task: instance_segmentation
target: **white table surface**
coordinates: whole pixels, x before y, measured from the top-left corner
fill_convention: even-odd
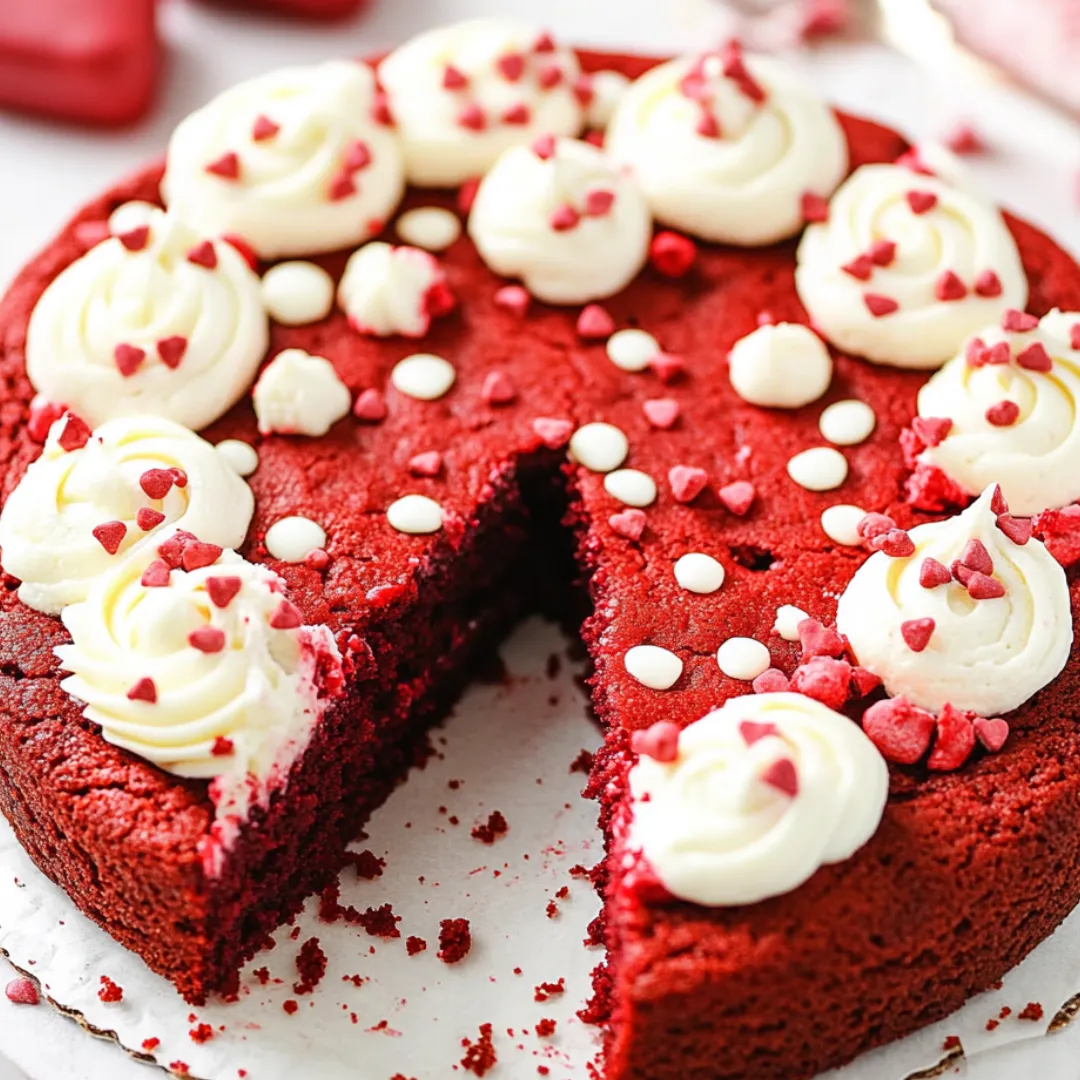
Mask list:
[[[564,40],[654,52],[674,51],[719,38],[729,25],[713,0],[375,0],[372,10],[353,21],[327,28],[218,11],[181,0],[166,0],[163,20],[168,49],[162,97],[151,119],[121,134],[86,133],[26,118],[0,115],[0,280],[4,283],[87,197],[162,150],[176,121],[217,91],[249,75],[285,64],[366,52],[392,45],[416,30],[476,13],[518,13],[554,28]],[[1064,245],[1080,256],[1080,126],[1016,90],[958,70],[950,57],[934,56],[923,69],[875,44],[829,45],[796,59],[820,90],[841,105],[891,123],[918,138],[934,137],[960,117],[973,119],[992,145],[992,153],[974,162],[975,171],[1000,201],[1053,232]],[[108,1076],[121,1080],[149,1075],[110,1046],[92,1039],[49,1009],[17,1007],[0,999],[0,1080],[48,1080]],[[980,1080],[1076,1080],[1080,1075],[1080,1028],[1079,1024],[1051,1038],[1012,1046],[954,1074]]]

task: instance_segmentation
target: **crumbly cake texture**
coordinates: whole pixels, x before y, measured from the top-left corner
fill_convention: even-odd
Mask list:
[[[826,621],[866,553],[829,541],[819,526],[820,511],[839,500],[889,514],[904,528],[926,519],[902,500],[907,471],[899,442],[926,374],[879,368],[838,354],[830,393],[817,404],[784,414],[747,405],[730,388],[724,357],[766,310],[776,320],[805,321],[794,287],[795,242],[748,250],[700,245],[695,268],[676,281],[648,268],[606,307],[619,327],[641,326],[687,365],[669,385],[650,372],[626,374],[574,329],[578,312],[533,303],[524,317],[494,303],[500,285],[464,238],[440,256],[459,308],[433,324],[421,347],[454,359],[458,383],[443,399],[420,403],[391,389],[389,370],[415,343],[355,335],[339,310],[314,326],[273,328],[271,353],[293,346],[328,357],[354,395],[373,387],[385,392],[389,415],[379,424],[345,418],[321,439],[260,437],[247,400],[203,433],[212,442],[239,437],[259,448],[255,516],[243,554],[280,572],[307,622],[329,625],[349,663],[348,695],[332,706],[285,790],[247,824],[219,879],[204,876],[199,848],[214,816],[204,783],[179,780],[105,743],[61,689],[53,647],[66,639],[61,623],[21,606],[8,578],[0,602],[0,804],[33,858],[94,919],[194,1001],[229,986],[239,963],[337,869],[342,847],[407,767],[417,734],[444,713],[476,657],[533,598],[527,583],[575,596],[583,579],[593,606],[582,632],[593,662],[591,697],[606,734],[591,777],[610,851],[601,878],[608,960],[598,973],[593,1013],[606,1021],[608,1080],[794,1080],[835,1065],[944,1015],[997,979],[1055,927],[1080,898],[1079,659],[1076,648],[1066,673],[1008,719],[1013,733],[1002,751],[946,775],[892,766],[890,801],[875,837],[849,861],[821,869],[797,891],[744,908],[707,908],[671,900],[634,870],[623,847],[629,733],[665,719],[684,727],[748,685],[720,674],[714,655],[720,639],[741,634],[767,643],[774,665],[790,673],[798,653],[771,629],[779,606],[791,603]],[[110,210],[131,199],[156,199],[160,169],[154,167],[93,202],[19,277],[2,306],[0,445],[6,497],[40,449],[26,431],[30,389],[22,352],[29,313],[48,281],[99,237]],[[602,476],[564,465],[562,452],[545,448],[532,423],[538,418],[615,423],[631,440],[630,465],[656,477],[661,492],[637,541],[617,532],[608,519],[626,509],[605,491]],[[820,441],[816,423],[824,405],[855,396],[872,405],[878,424],[868,441],[846,450],[851,474],[839,492],[810,493],[788,479],[788,458]],[[1046,236],[1010,217],[1031,286],[1029,310],[1080,309],[1080,268]],[[311,517],[328,533],[326,569],[280,564],[268,556],[262,539],[271,523],[291,513]],[[685,666],[671,691],[651,691],[625,672],[624,653],[643,642],[670,648]],[[444,530],[429,536],[403,535],[386,525],[386,507],[405,493],[427,494],[445,510]],[[894,160],[907,148],[900,136],[869,122],[843,117],[853,164]],[[728,572],[720,591],[698,596],[678,588],[672,563],[690,550],[714,554]],[[665,478],[678,464],[705,469],[710,485],[692,504],[677,503]],[[722,506],[715,489],[738,479],[753,482],[756,500],[741,518]],[[651,60],[584,53],[585,69],[617,68],[635,77]],[[667,429],[651,426],[643,404],[658,397],[679,401],[679,419]],[[411,475],[409,460],[433,449],[443,456],[438,476]],[[513,400],[490,401],[482,389],[493,371],[510,380]],[[402,208],[455,204],[453,193],[411,192]],[[576,543],[577,573],[561,562],[560,538]],[[346,255],[316,259],[338,278]],[[1080,585],[1070,572],[1074,612],[1080,609]]]

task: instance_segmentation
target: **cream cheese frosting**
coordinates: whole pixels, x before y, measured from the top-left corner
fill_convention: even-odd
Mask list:
[[[121,219],[136,225],[103,241],[63,270],[48,286],[31,314],[26,345],[27,374],[34,386],[45,398],[68,405],[93,427],[119,416],[159,415],[196,430],[220,417],[245,393],[268,346],[268,323],[258,278],[232,244],[209,240],[158,208],[130,203]]]
[[[277,355],[263,370],[253,391],[253,400],[260,434],[280,433],[315,437],[325,435],[334,423],[349,413],[352,395],[327,358],[312,355],[300,349],[286,349]]]
[[[581,83],[580,68],[573,52],[556,44],[549,35],[528,24],[505,18],[480,18],[432,29],[414,37],[388,55],[378,69],[403,148],[409,182],[424,186],[451,187],[484,174],[507,148],[530,142],[543,134],[575,136],[583,127],[587,94]]]
[[[52,615],[85,598],[99,576],[119,565],[139,559],[180,528],[225,548],[242,545],[253,513],[254,499],[248,486],[211,445],[187,429],[158,416],[121,418],[102,425],[81,446],[65,449],[68,415],[55,422],[39,458],[31,465],[0,512],[0,546],[4,571],[20,579],[19,598],[28,606]]]
[[[837,627],[847,638],[860,664],[881,678],[891,696],[902,696],[918,707],[937,713],[947,704],[990,718],[1016,709],[1060,674],[1070,655],[1074,635],[1069,592],[1063,569],[1036,538],[1017,545],[997,524],[1001,507],[994,489],[988,488],[972,506],[957,516],[910,530],[915,553],[898,559],[881,552],[872,555],[856,573],[838,602]]]
[[[633,806],[628,845],[643,855],[665,888],[677,897],[710,907],[748,904],[795,890],[821,866],[847,860],[873,836],[881,820],[889,788],[885,761],[857,724],[810,698],[795,693],[769,693],[735,697],[679,733],[675,760],[661,762],[643,754],[629,773]]]
[[[837,347],[881,364],[920,369],[938,367],[952,356],[969,336],[998,319],[1007,308],[1024,308],[1028,287],[1017,246],[998,209],[969,183],[959,166],[938,157],[939,175],[927,175],[900,164],[871,164],[860,167],[842,184],[830,201],[827,221],[809,225],[797,251],[796,287],[814,325]]]
[[[177,125],[170,142],[161,194],[171,211],[207,235],[237,235],[264,259],[330,251],[354,245],[381,231],[405,192],[402,154],[394,132],[372,116],[376,101],[375,77],[368,65],[350,61],[330,61],[318,65],[280,69],[246,81],[227,90]]]
[[[1023,517],[1080,500],[1080,347],[1080,313],[1054,311],[1044,316],[1034,330],[1010,333],[996,326],[983,330],[921,388],[918,398],[919,417],[951,421],[947,434],[937,445],[924,448],[918,461],[939,468],[970,494],[976,495],[991,483],[999,483],[1012,512]],[[999,415],[1002,402],[1012,403],[1015,412]]]
[[[647,261],[652,225],[649,210],[633,177],[615,168],[603,152],[588,143],[570,139],[541,138],[530,147],[518,147],[505,151],[481,182],[469,217],[468,230],[482,258],[496,273],[520,278],[532,295],[551,303],[581,303],[610,296],[628,285]]]
[[[804,223],[803,195],[828,196],[844,176],[848,162],[846,141],[837,119],[828,106],[798,82],[785,66],[762,56],[743,57],[733,46],[720,51],[672,60],[645,73],[623,93],[607,130],[606,145],[613,159],[632,168],[658,221],[711,241],[750,245],[766,245],[797,233]]]

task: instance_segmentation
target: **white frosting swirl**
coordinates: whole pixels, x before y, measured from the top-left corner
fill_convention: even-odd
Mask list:
[[[395,247],[383,242],[370,242],[359,249],[350,257],[338,287],[338,303],[346,313],[353,328],[359,333],[377,336],[399,335],[418,339],[427,333],[433,316],[446,313],[446,300],[450,295],[444,272],[434,256],[415,247],[403,246]]]
[[[388,55],[379,68],[380,81],[386,90],[402,144],[409,181],[418,185],[450,187],[484,174],[503,151],[544,134],[576,136],[584,123],[584,108],[575,90],[581,72],[573,52],[557,46],[536,28],[509,18],[479,18],[429,30],[411,39]]]
[[[132,250],[117,236],[104,240],[55,277],[36,305],[29,324],[26,349],[27,374],[35,388],[48,399],[67,404],[93,427],[119,416],[161,415],[194,430],[204,427],[226,412],[246,391],[268,346],[268,322],[261,298],[260,281],[237,250],[225,242],[210,243],[171,216],[146,204],[127,204],[150,230],[144,246]]]
[[[1019,547],[996,524],[991,488],[961,515],[910,530],[916,551],[910,558],[891,558],[882,552],[872,555],[857,572],[838,602],[837,627],[847,637],[860,664],[882,678],[889,695],[905,697],[919,707],[938,713],[946,703],[988,718],[1014,710],[1060,674],[1070,654],[1074,634],[1069,593],[1063,569],[1036,538]],[[950,569],[972,539],[981,541],[993,564],[992,578],[1004,587],[1004,596],[976,601],[958,580],[928,588],[919,583],[923,564],[928,557]],[[903,624],[932,618],[933,631],[926,646],[917,652],[904,640]]]
[[[140,583],[140,568],[132,563],[99,578],[86,601],[67,607],[61,617],[73,640],[55,651],[70,675],[60,685],[85,705],[84,716],[101,727],[104,739],[176,775],[195,778],[219,778],[211,790],[219,812],[240,813],[265,787],[284,779],[284,771],[304,747],[325,707],[316,687],[317,653],[337,659],[336,645],[326,627],[300,627],[299,613],[284,600],[281,580],[272,572],[226,551],[215,564],[191,571],[173,570],[168,586],[150,588]],[[221,607],[207,582],[230,578],[236,590]],[[152,693],[131,694],[145,679],[152,681]],[[293,618],[280,618],[283,603]]]
[[[647,261],[652,218],[636,182],[624,171],[614,169],[605,154],[588,143],[563,138],[541,149],[520,146],[506,151],[479,185],[469,220],[469,233],[483,259],[498,274],[520,277],[533,295],[550,303],[581,303],[610,296],[625,287]]]
[[[313,66],[280,69],[233,86],[181,122],[172,135],[161,191],[167,206],[207,235],[237,235],[265,259],[348,248],[379,232],[404,195],[402,152],[392,131],[374,120],[375,78],[369,66],[349,61],[332,61]]]
[[[917,369],[937,367],[953,355],[968,336],[998,319],[1007,308],[1023,308],[1029,290],[1017,247],[998,209],[965,181],[958,166],[949,165],[946,176],[927,176],[900,165],[874,164],[862,166],[840,187],[831,200],[827,222],[809,225],[797,251],[796,290],[815,325],[835,346],[878,363]],[[870,257],[875,245],[889,240],[897,246],[891,256]],[[984,278],[994,274],[993,285],[986,285]]]
[[[828,196],[846,173],[848,161],[846,139],[831,109],[800,84],[783,64],[760,56],[746,57],[744,68],[765,97],[757,101],[724,70],[735,71],[720,53],[708,53],[699,57],[683,57],[656,67],[635,81],[623,95],[607,131],[606,146],[613,159],[632,167],[657,220],[707,240],[755,246],[774,242],[799,232],[804,222],[802,195]]]
[[[253,513],[254,500],[248,485],[226,464],[213,446],[188,430],[161,417],[120,418],[100,426],[82,448],[65,451],[59,441],[67,420],[63,417],[53,425],[41,456],[31,465],[0,513],[0,546],[4,571],[20,579],[19,598],[29,606],[52,615],[87,596],[96,578],[108,570],[133,560],[145,566],[146,553],[180,528],[225,548],[242,545]],[[162,497],[150,497],[139,482],[148,471],[175,469],[184,472],[184,487],[172,483]],[[92,533],[97,526],[119,521],[126,530],[114,555]]]
[[[988,349],[1007,341],[1012,361],[972,366],[963,349],[924,385],[917,400],[920,417],[950,419],[953,425],[941,444],[923,450],[919,461],[939,468],[972,496],[998,482],[1013,514],[1029,517],[1045,509],[1065,506],[1080,499],[1080,350],[1071,347],[1071,329],[1080,324],[1080,313],[1065,313],[1055,310],[1042,319],[1037,330],[1012,335],[994,326],[977,335]],[[1019,414],[1012,424],[996,425],[987,420],[987,411],[1005,400],[1019,406]],[[973,356],[979,353],[977,342],[972,348]],[[1052,366],[1045,371],[1047,357]]]
[[[753,903],[794,890],[822,866],[847,860],[874,835],[883,814],[888,790],[888,774],[884,759],[856,723],[810,698],[795,693],[768,693],[734,698],[680,732],[676,760],[665,764],[643,755],[629,774],[633,805],[629,844],[641,851],[664,886],[677,897],[707,906],[729,906]],[[763,780],[781,761],[792,765],[797,790],[792,794]]]

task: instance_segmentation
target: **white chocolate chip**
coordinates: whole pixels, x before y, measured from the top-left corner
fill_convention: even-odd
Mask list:
[[[797,454],[789,460],[787,467],[788,474],[793,481],[807,490],[817,492],[832,490],[842,485],[848,476],[848,466],[846,458],[838,451],[830,447],[816,447]]]
[[[316,264],[303,261],[288,261],[272,267],[262,278],[262,294],[264,306],[271,317],[281,325],[296,326],[317,322],[326,317],[332,308],[335,290],[334,281],[328,273]]]
[[[594,129],[606,128],[625,90],[630,83],[630,79],[622,73],[614,70],[601,70],[591,75],[592,97],[587,107],[586,116],[587,125]]]
[[[771,658],[768,648],[760,642],[752,638],[742,637],[735,637],[727,640],[720,647],[717,654],[717,661],[722,673],[731,678],[747,681],[751,681],[768,669],[771,665]]]
[[[873,409],[867,404],[859,400],[850,399],[833,403],[823,411],[819,421],[819,428],[824,438],[829,442],[838,446],[848,446],[860,444],[868,438],[876,426],[876,416]]]
[[[632,328],[617,331],[607,340],[606,351],[609,358],[616,367],[628,372],[640,372],[647,368],[651,359],[660,352],[659,344],[653,336],[642,330]]]
[[[226,439],[216,445],[216,449],[223,460],[241,477],[246,477],[254,473],[258,466],[259,462],[258,454],[254,447],[244,441],[235,439]]]
[[[268,552],[273,558],[289,563],[301,563],[313,550],[324,548],[326,541],[326,533],[319,524],[303,516],[291,516],[277,520],[265,533],[265,545]]]
[[[675,653],[661,647],[650,645],[640,645],[629,648],[624,657],[624,664],[628,673],[645,686],[657,690],[667,690],[677,682],[683,670],[683,662]]]
[[[628,506],[641,508],[651,505],[657,497],[657,486],[654,480],[646,473],[633,469],[619,469],[606,475],[604,481],[605,490],[616,499]]]
[[[435,400],[443,396],[449,391],[456,381],[456,370],[447,360],[434,354],[418,353],[406,357],[397,363],[391,373],[391,383],[400,393],[418,400],[427,401]]]
[[[837,504],[824,510],[821,515],[822,529],[831,540],[842,545],[856,547],[861,545],[862,539],[858,531],[858,525],[866,515],[866,511],[860,507],[849,504]]]
[[[428,497],[416,494],[412,494],[401,497],[387,508],[387,519],[392,528],[400,532],[410,534],[429,534],[440,530],[443,523],[443,512],[438,503]]]
[[[618,468],[625,460],[629,452],[629,444],[626,436],[621,430],[613,425],[601,422],[594,422],[583,426],[575,431],[570,440],[569,449],[572,459],[591,471],[601,473],[608,473]]]
[[[444,208],[431,206],[412,209],[402,214],[395,223],[396,232],[400,239],[407,244],[432,252],[441,251],[449,247],[460,237],[462,230],[461,222],[455,214]]]
[[[793,605],[782,605],[777,611],[774,629],[784,640],[791,642],[799,641],[798,624],[809,617],[805,611]]]
[[[711,594],[721,587],[725,579],[725,571],[723,565],[713,557],[706,554],[694,552],[684,555],[675,563],[674,570],[676,581],[685,590],[699,594]]]
[[[732,386],[738,395],[751,404],[781,408],[799,408],[816,400],[826,393],[832,378],[833,364],[827,349],[821,339],[808,328],[799,324],[780,323],[764,325],[737,341],[729,353],[729,375]]]

